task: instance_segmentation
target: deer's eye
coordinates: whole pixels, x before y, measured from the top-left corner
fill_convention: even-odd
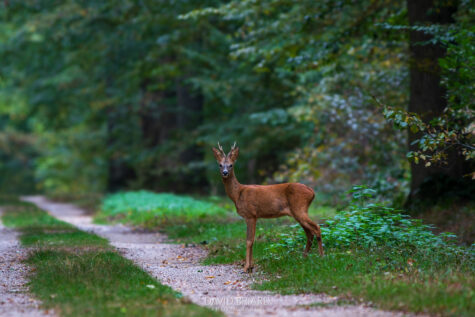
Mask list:
[[[222,168],[223,167],[222,164],[219,164],[219,167]]]
[[[232,168],[233,165],[231,165],[233,164],[229,165],[229,168]]]

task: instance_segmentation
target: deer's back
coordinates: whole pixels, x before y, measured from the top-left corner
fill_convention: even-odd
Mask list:
[[[237,212],[244,218],[256,217],[259,218],[274,218],[284,216],[292,216],[296,210],[307,210],[314,197],[314,193],[312,189],[305,185],[298,183],[283,183],[285,184],[265,185],[244,185],[241,190],[239,197],[236,203]]]

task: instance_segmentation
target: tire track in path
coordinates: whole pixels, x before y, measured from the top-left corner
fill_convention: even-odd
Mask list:
[[[324,306],[337,300],[337,298],[321,294],[282,295],[269,292],[252,290],[250,286],[255,280],[259,279],[259,275],[255,273],[251,275],[241,273],[242,268],[232,265],[212,265],[206,266],[199,264],[206,255],[206,251],[199,247],[188,247],[167,242],[166,236],[162,234],[136,231],[132,228],[122,225],[98,225],[93,223],[91,216],[81,209],[71,204],[52,202],[41,196],[29,196],[22,199],[35,204],[55,217],[76,226],[82,230],[92,232],[109,240],[113,246],[119,250],[123,256],[131,260],[161,282],[180,292],[196,304],[221,310],[228,316],[323,316],[353,317],[364,316],[373,317],[380,316],[385,317],[406,316],[401,313],[377,310],[364,305],[340,306]]]
[[[44,311],[39,308],[41,302],[35,299],[28,294],[28,290],[26,276],[30,273],[30,269],[22,262],[27,256],[28,250],[21,247],[18,238],[18,233],[12,229],[6,227],[0,222],[0,316],[9,317],[16,317],[31,316],[35,317],[54,316],[53,311]],[[0,209],[0,216],[2,212]]]

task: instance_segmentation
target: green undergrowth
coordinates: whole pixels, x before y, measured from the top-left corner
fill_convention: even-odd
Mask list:
[[[453,316],[470,316],[475,309],[474,247],[461,247],[454,243],[454,234],[436,235],[432,233],[432,227],[424,224],[419,220],[410,218],[396,210],[372,201],[373,191],[363,186],[352,189],[353,203],[344,210],[331,217],[332,212],[324,208],[319,216],[317,205],[310,213],[314,220],[330,219],[322,224],[323,239],[326,255],[320,258],[315,247],[306,260],[302,255],[306,239],[303,230],[293,219],[285,218],[258,221],[254,249],[254,258],[257,270],[265,275],[265,282],[254,284],[255,289],[274,291],[287,294],[314,292],[339,296],[341,301],[370,302],[379,308]],[[163,231],[171,238],[182,243],[201,244],[209,250],[209,256],[205,260],[205,264],[232,263],[243,263],[245,255],[245,241],[246,227],[244,221],[232,213],[219,214],[212,217],[193,217],[172,219],[169,214],[166,221],[142,222],[132,213],[120,219]],[[207,201],[222,205],[222,201],[210,197]],[[106,218],[101,210],[100,217]]]
[[[213,311],[193,304],[183,299],[181,294],[161,284],[131,262],[118,254],[103,238],[79,230],[68,224],[58,220],[31,204],[2,196],[0,201],[3,211],[2,220],[4,224],[20,231],[22,244],[30,247],[30,254],[26,262],[34,268],[29,277],[30,291],[42,301],[44,308],[53,309],[62,316],[208,316],[221,315]]]
[[[124,219],[128,222],[136,224],[165,224],[171,222],[182,221],[186,222],[195,219],[205,219],[227,215],[228,211],[224,208],[213,203],[186,196],[182,196],[166,193],[159,194],[146,191],[138,191],[136,192],[126,192],[109,195],[103,201],[100,207],[101,212],[96,218],[96,222],[103,222],[112,219],[119,220]]]

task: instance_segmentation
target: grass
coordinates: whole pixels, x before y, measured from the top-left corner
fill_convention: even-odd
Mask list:
[[[108,246],[107,240],[93,234],[86,233],[67,223],[61,221],[40,210],[33,205],[28,203],[17,202],[14,206],[10,206],[6,207],[2,219],[4,225],[20,229],[22,232],[20,239],[23,245],[37,247],[58,247],[62,246],[71,247],[85,246],[104,247]]]
[[[66,223],[58,220],[32,205],[10,198],[0,197],[0,204],[6,205],[2,218],[5,225],[21,231],[21,243],[32,248],[26,263],[32,265],[34,272],[29,275],[30,291],[43,302],[44,309],[53,309],[64,316],[220,316],[217,312],[193,304],[182,298],[181,294],[160,283],[128,260],[120,256],[103,238],[79,230]]]
[[[257,286],[258,289],[279,291],[284,293],[319,292],[367,301],[375,303],[378,307],[386,309],[405,310],[416,312],[437,313],[445,315],[464,316],[470,316],[474,308],[473,297],[474,275],[468,276],[462,271],[456,272],[440,272],[433,275],[425,272],[419,267],[396,270],[392,269],[381,269],[381,262],[385,261],[384,250],[380,250],[375,255],[363,250],[357,250],[353,252],[338,252],[334,250],[328,250],[327,255],[323,259],[312,253],[306,260],[294,253],[284,256],[279,259],[271,258],[261,259],[260,264],[262,270],[268,274],[270,280]]]
[[[445,238],[433,235],[427,226],[399,215],[396,211],[376,204],[366,204],[346,212],[339,213],[333,222],[325,227],[324,243],[326,247],[326,257],[320,258],[314,248],[307,260],[301,256],[306,241],[303,231],[292,219],[286,218],[258,221],[254,257],[258,271],[264,273],[266,280],[253,286],[257,289],[274,291],[286,294],[314,292],[336,295],[345,301],[357,301],[372,302],[374,306],[385,309],[430,313],[446,316],[471,316],[475,308],[474,249],[458,247],[446,242]],[[174,219],[168,214],[165,223],[158,216],[156,221],[140,222],[139,217],[133,213],[124,214],[120,221],[140,224],[145,227],[162,230],[171,238],[183,243],[203,244],[210,252],[205,264],[226,263],[243,263],[245,252],[245,223],[234,214],[230,212],[209,217],[179,217]],[[328,219],[335,212],[330,209],[316,206],[311,209],[312,218]],[[223,206],[228,203],[211,197],[207,201]],[[382,216],[367,216],[382,211]],[[100,217],[106,218],[101,210]],[[318,217],[319,210],[323,214]]]
[[[107,196],[102,203],[100,208],[102,212],[95,220],[99,222],[113,218],[118,219],[127,218],[129,222],[137,224],[151,223],[155,224],[159,223],[164,224],[177,221],[188,221],[192,219],[205,219],[224,215],[228,212],[223,208],[215,204],[185,196],[181,196],[165,193],[158,194],[146,191],[140,191],[136,192],[129,192],[119,193]]]

